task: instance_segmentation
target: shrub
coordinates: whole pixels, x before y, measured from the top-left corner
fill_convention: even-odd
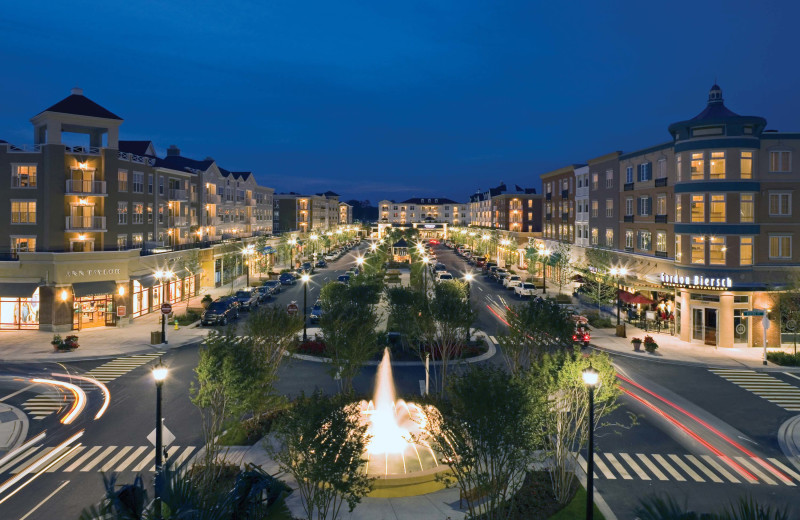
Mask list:
[[[562,294],[558,293],[560,294],[556,294],[555,299],[557,303],[561,303],[568,304],[572,303],[572,298],[570,295]]]
[[[201,318],[200,314],[193,310],[188,310],[185,314],[179,315],[175,318],[180,325],[184,326],[189,325],[197,321]]]
[[[326,346],[324,342],[311,340],[313,341],[307,341],[300,344],[297,350],[298,353],[316,356],[321,356],[325,355],[326,351]]]
[[[778,365],[787,366],[800,366],[800,353],[796,354],[791,354],[780,351],[775,352],[767,352],[767,359],[772,362]]]
[[[614,326],[611,319],[607,317],[601,316],[596,312],[594,313],[586,313],[585,315],[587,318],[590,325],[595,328],[610,328]]]

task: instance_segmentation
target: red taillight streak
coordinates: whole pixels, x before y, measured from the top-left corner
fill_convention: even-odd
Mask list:
[[[510,324],[502,317],[489,305],[487,305],[487,307],[497,318],[508,326],[510,326]]]
[[[660,415],[686,433],[721,458],[730,466],[737,471],[744,477],[756,482],[759,480],[747,470],[715,448],[709,443],[703,439],[698,435],[673,417],[667,414],[642,398],[634,394],[625,388],[620,389],[624,392],[655,412]]]
[[[616,374],[616,377],[623,380],[645,392],[684,414],[705,427],[730,444],[756,461],[760,465],[783,480],[789,482],[793,482],[790,478],[744,447],[698,417],[672,402],[661,396],[645,388],[620,374]]]

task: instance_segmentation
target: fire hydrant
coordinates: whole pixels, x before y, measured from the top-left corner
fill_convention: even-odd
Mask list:
[[[174,328],[175,330],[179,330],[179,323],[177,318],[175,318],[174,324]]]

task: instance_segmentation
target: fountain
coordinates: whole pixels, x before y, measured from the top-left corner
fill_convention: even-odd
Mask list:
[[[423,439],[428,423],[426,412],[417,404],[396,399],[389,351],[387,347],[378,368],[374,396],[372,401],[361,401],[359,408],[360,416],[371,437],[367,447],[366,473],[376,478],[370,496],[381,497],[411,496],[428,493],[444,488],[444,484],[436,480],[436,476],[448,471],[449,467],[440,463],[434,450]]]

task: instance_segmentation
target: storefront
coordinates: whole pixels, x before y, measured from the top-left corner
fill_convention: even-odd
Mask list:
[[[39,296],[38,281],[28,283],[0,283],[0,330],[39,329]]]

